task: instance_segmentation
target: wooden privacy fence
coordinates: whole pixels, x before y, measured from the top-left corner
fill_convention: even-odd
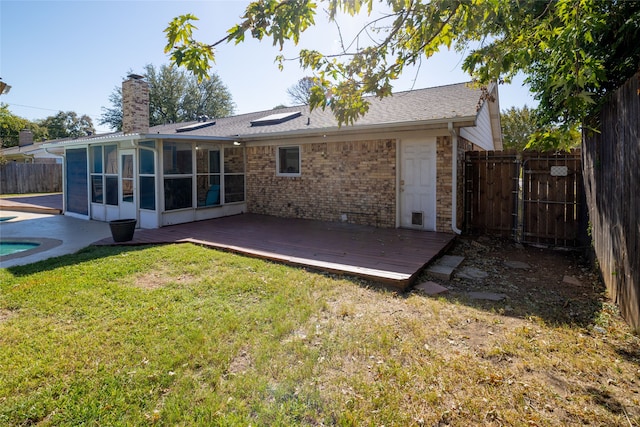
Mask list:
[[[517,227],[517,192],[519,167],[515,153],[499,152],[467,152],[465,167],[465,226],[467,231],[484,233],[504,237],[515,237],[515,227]]]
[[[24,163],[10,162],[0,166],[0,194],[18,194],[37,193],[58,192],[62,191],[62,164],[44,163]]]
[[[640,187],[640,72],[620,87],[603,107],[597,122],[589,124],[599,128],[598,132],[585,131],[583,142],[583,155],[586,195],[589,207],[589,215],[592,227],[593,246],[608,293],[614,302],[618,305],[623,316],[631,326],[640,332],[640,195],[638,191]]]
[[[466,157],[465,180],[465,224],[468,231],[512,238],[519,242],[575,247],[585,245],[587,222],[579,152],[557,153],[526,152],[521,154],[513,152],[467,152]]]

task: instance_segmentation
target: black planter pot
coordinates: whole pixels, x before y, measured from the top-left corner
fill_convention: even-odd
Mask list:
[[[115,220],[109,222],[111,232],[114,242],[126,242],[132,240],[137,222],[136,219],[121,219]]]

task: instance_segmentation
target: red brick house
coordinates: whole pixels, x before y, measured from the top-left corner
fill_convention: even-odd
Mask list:
[[[349,222],[380,227],[404,227],[457,233],[462,213],[462,164],[465,150],[497,150],[502,149],[497,85],[483,92],[464,83],[397,93],[381,100],[372,97],[368,114],[351,126],[339,126],[329,109],[309,111],[308,106],[301,106],[148,128],[148,90],[142,77],[132,76],[123,83],[124,132],[49,144],[49,148],[65,152],[65,214],[104,221],[135,217],[140,227],[150,228],[248,212],[278,216]]]

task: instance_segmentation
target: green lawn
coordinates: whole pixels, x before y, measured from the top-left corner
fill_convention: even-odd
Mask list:
[[[548,325],[536,318],[518,319],[453,299],[431,298],[415,293],[400,296],[356,280],[338,278],[187,244],[150,247],[93,247],[76,254],[22,267],[0,270],[0,425],[136,426],[153,425],[386,425],[556,425],[560,424],[639,425],[640,357],[637,337],[629,333],[611,308],[604,307],[598,321],[607,336],[595,336],[589,328],[567,325]]]

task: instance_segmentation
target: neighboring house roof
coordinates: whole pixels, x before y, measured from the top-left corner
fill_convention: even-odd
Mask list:
[[[491,117],[499,116],[499,108],[497,100],[497,86],[489,89],[494,92],[495,102],[482,101],[482,91],[468,83],[455,84],[395,93],[385,98],[366,97],[370,104],[368,112],[352,125],[339,127],[337,122],[330,108],[310,110],[308,106],[296,106],[213,119],[203,122],[198,121],[162,125],[151,127],[145,137],[179,138],[192,137],[225,140],[243,140],[247,141],[272,138],[279,136],[307,135],[334,132],[347,133],[378,129],[390,129],[414,128],[421,125],[427,127],[445,127],[451,122],[457,127],[475,127],[480,112],[484,109],[493,111]],[[495,146],[495,141],[501,141],[501,134],[498,122],[491,121],[490,131],[493,135],[493,143],[487,142],[479,146],[489,149],[502,149]],[[82,141],[112,139],[126,136],[120,132],[106,135],[96,135],[71,141],[75,143]],[[267,124],[259,121],[266,118]]]
[[[111,132],[113,133],[96,134],[79,137],[72,137],[53,140],[49,140],[39,143],[43,146],[40,148],[45,148],[50,152],[56,154],[61,154],[63,151],[65,146],[69,146],[77,144],[85,145],[93,140],[99,140],[100,142],[104,142],[104,140],[115,139],[121,139],[125,135],[121,132]]]
[[[47,152],[43,147],[45,143],[49,144],[50,140],[45,142],[35,142],[32,144],[20,146],[14,146],[0,149],[0,155],[10,160],[12,159],[35,158],[33,157],[46,158],[54,158],[58,156],[56,154]]]

